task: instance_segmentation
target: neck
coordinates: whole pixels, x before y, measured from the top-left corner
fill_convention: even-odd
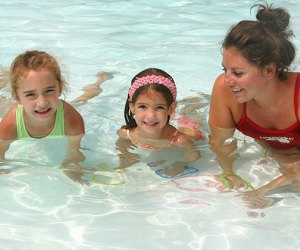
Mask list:
[[[289,73],[287,79],[283,81],[281,81],[277,78],[272,81],[266,82],[266,87],[262,93],[255,98],[249,101],[247,106],[249,111],[255,113],[259,110],[260,111],[265,113],[266,109],[268,114],[274,113],[278,113],[279,110],[290,109],[293,105],[294,95],[295,85],[297,74],[293,73]]]
[[[162,139],[164,136],[163,137],[164,131],[158,131],[154,134],[149,134],[145,133],[142,131],[137,127],[134,132],[134,133],[137,138],[141,138],[142,139],[152,141],[150,140],[155,140]]]
[[[264,91],[262,91],[260,95],[257,96],[250,101],[251,102],[256,106],[263,109],[266,108],[270,109],[270,108],[274,107],[275,108],[279,106],[277,105],[281,105],[281,101],[286,101],[285,97],[287,96],[283,95],[290,92],[286,90],[291,87],[295,85],[290,85],[288,80],[282,81],[277,78],[275,78],[271,81],[266,82],[266,85]]]
[[[132,130],[131,138],[132,140],[135,144],[146,148],[146,147],[157,148],[166,147],[170,145],[170,140],[165,135],[165,131],[163,131],[159,133],[151,135],[142,133],[139,128],[136,128],[133,132]]]
[[[25,111],[24,113],[24,120],[26,128],[29,134],[34,137],[39,137],[48,135],[52,130],[55,124],[55,115],[53,118],[52,116],[50,120],[45,120],[33,121],[29,118],[27,117]]]

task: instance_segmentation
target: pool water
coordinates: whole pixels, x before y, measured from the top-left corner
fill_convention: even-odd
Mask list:
[[[220,45],[229,27],[242,19],[254,19],[254,12],[250,14],[250,8],[255,1],[234,1],[186,0],[144,1],[107,0],[25,1],[1,1],[0,10],[1,41],[0,46],[0,63],[7,67],[19,53],[32,49],[45,50],[53,54],[60,63],[64,74],[70,85],[65,97],[68,102],[79,95],[83,86],[96,80],[95,75],[98,71],[113,72],[114,77],[102,84],[102,93],[97,97],[78,107],[85,120],[86,134],[82,142],[82,152],[86,158],[83,167],[97,167],[99,176],[85,176],[92,181],[90,186],[83,186],[70,180],[59,167],[64,156],[66,143],[65,138],[27,142],[15,141],[7,153],[8,162],[2,163],[2,167],[12,170],[11,174],[0,176],[0,231],[1,249],[61,249],[146,250],[161,249],[184,250],[191,249],[216,250],[225,249],[234,250],[247,249],[281,250],[300,249],[300,223],[297,216],[300,211],[299,193],[283,191],[267,196],[276,203],[263,209],[248,208],[236,192],[222,193],[216,190],[214,176],[222,171],[205,141],[198,144],[202,157],[190,165],[200,171],[182,178],[170,179],[163,178],[155,173],[155,168],[140,162],[123,171],[117,171],[118,153],[115,148],[116,130],[124,123],[123,110],[131,78],[140,71],[149,67],[158,67],[170,73],[177,83],[179,104],[185,97],[202,102],[204,106],[197,110],[203,118],[203,132],[207,137],[208,131],[206,122],[208,112],[209,96],[215,77],[222,71]],[[252,183],[256,188],[281,175],[274,161],[265,158],[260,148],[251,139],[240,136],[236,172]],[[300,23],[300,4],[294,0],[273,0],[274,6],[285,6],[291,13],[291,26],[295,33],[294,44],[300,49],[300,33],[298,28]],[[299,71],[299,55],[297,55],[293,69]],[[9,90],[3,89],[0,94],[9,96]]]

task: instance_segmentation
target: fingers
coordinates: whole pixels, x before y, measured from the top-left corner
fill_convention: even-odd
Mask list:
[[[240,176],[235,174],[229,174],[231,175],[225,174],[224,173],[222,174],[217,176],[217,181],[219,178],[219,182],[223,183],[228,190],[231,191],[238,191],[241,189],[250,189],[254,190],[254,188],[251,183],[247,181]]]

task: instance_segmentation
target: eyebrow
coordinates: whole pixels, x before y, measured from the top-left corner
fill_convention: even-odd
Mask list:
[[[33,90],[28,90],[21,93],[27,94],[25,93],[31,93],[36,91],[34,88]],[[45,90],[57,88],[56,87],[54,84],[53,86],[49,86],[44,89]]]
[[[139,102],[140,103],[136,103],[136,105],[151,105],[149,103]],[[155,106],[169,106],[166,104],[162,104],[158,103],[160,104],[155,104]]]
[[[234,70],[243,70],[245,68],[234,67],[230,69]],[[224,68],[226,68],[222,62],[221,66]]]

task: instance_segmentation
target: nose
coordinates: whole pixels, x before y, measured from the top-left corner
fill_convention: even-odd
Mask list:
[[[234,81],[230,73],[228,71],[224,73],[224,83],[229,86],[229,87],[234,85]]]
[[[45,107],[47,104],[47,100],[44,95],[39,95],[37,101],[37,106],[40,107]]]
[[[148,110],[147,117],[149,119],[155,118],[155,109],[151,108]]]

